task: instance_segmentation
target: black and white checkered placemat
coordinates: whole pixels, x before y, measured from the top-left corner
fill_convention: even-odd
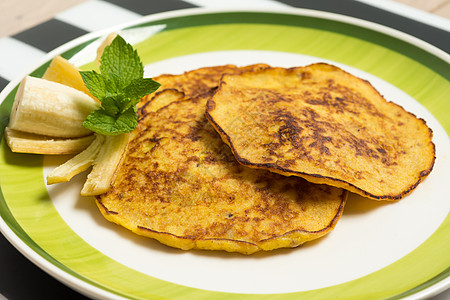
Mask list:
[[[386,0],[369,1],[339,0],[195,0],[90,0],[58,14],[53,18],[29,29],[9,37],[0,38],[0,91],[4,88],[10,81],[22,75],[44,55],[59,46],[79,36],[138,18],[145,15],[174,10],[197,7],[250,8],[269,8],[290,7],[305,8],[336,13],[359,18],[381,24],[407,33],[450,53],[450,20],[442,19],[433,15],[420,12],[394,2],[386,4]],[[386,7],[391,7],[390,11],[367,4],[370,3],[376,4],[385,3]]]

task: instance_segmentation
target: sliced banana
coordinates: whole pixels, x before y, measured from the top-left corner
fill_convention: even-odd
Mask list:
[[[81,125],[88,115],[94,110],[100,107],[99,103],[84,93],[73,88],[58,83],[35,77],[26,76],[22,81],[17,92],[13,106],[8,127],[14,130],[48,136],[63,138],[71,138],[82,137],[93,133]]]
[[[129,133],[115,136],[107,136],[96,134],[82,126],[87,116],[102,105],[89,93],[83,82],[77,68],[59,55],[53,61],[42,78],[27,76],[23,79],[19,86],[12,109],[8,126],[5,130],[6,141],[13,152],[44,154],[78,154],[52,171],[47,177],[47,184],[52,184],[70,181],[74,176],[93,166],[81,192],[82,196],[90,196],[102,194],[110,188],[115,178],[116,172],[128,147]],[[116,34],[114,33],[108,36],[98,50],[98,61],[105,47],[115,38]]]
[[[125,155],[129,139],[129,133],[112,136],[106,136],[103,144],[93,164],[92,170],[89,174],[81,192],[81,196],[95,196],[104,193],[109,190],[115,178],[116,172],[122,161],[122,159]]]
[[[88,169],[94,162],[98,155],[103,144],[105,140],[105,136],[100,135],[96,134],[93,142],[83,151],[63,164],[54,169],[47,177],[47,184],[51,185],[57,183],[68,182],[74,176]]]
[[[103,53],[106,46],[110,45],[117,35],[117,33],[115,32],[113,32],[108,35],[98,48],[97,51],[96,62],[99,66],[101,63],[101,57]]]
[[[22,153],[43,154],[59,155],[68,154],[75,154],[80,152],[87,148],[91,144],[94,139],[94,135],[77,138],[57,138],[23,132],[11,129],[7,127],[5,130],[5,139],[12,152]]]
[[[85,93],[91,97],[94,98],[85,84],[80,73],[80,69],[61,56],[57,55],[59,56],[54,57],[49,66],[46,70],[42,78],[50,81],[57,82],[64,85],[69,86]]]

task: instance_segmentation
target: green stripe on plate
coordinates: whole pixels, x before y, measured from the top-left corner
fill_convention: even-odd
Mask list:
[[[182,17],[142,24],[137,27],[159,24],[168,24],[165,30],[136,45],[145,64],[183,55],[213,51],[234,50],[268,50],[304,54],[338,62],[360,69],[379,77],[403,90],[424,105],[441,123],[446,131],[450,133],[450,101],[445,101],[450,93],[448,64],[423,50],[393,37],[356,26],[318,18],[293,15],[258,13],[221,13]],[[174,299],[220,299],[241,298],[242,295],[202,290],[178,285],[151,277],[131,269],[107,257],[83,241],[61,218],[49,198],[42,175],[42,156],[13,154],[3,142],[0,149],[0,183],[3,196],[0,200],[0,214],[11,229],[34,251],[65,272],[98,288],[127,298]],[[405,257],[378,271],[349,282],[321,289],[295,293],[271,295],[245,295],[246,299],[312,299],[326,299],[338,297],[344,299],[377,299],[396,298],[414,293],[435,283],[449,275],[450,257],[450,244],[448,240],[450,228],[450,218],[448,215],[437,231],[424,243]],[[13,91],[0,106],[1,132],[5,127],[15,91]],[[82,44],[64,54],[69,57],[86,44]],[[34,76],[41,76],[45,65],[35,71]],[[408,274],[408,280],[404,280],[404,274]]]

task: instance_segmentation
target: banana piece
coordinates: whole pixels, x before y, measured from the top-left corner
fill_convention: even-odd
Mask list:
[[[94,162],[99,153],[102,146],[105,140],[105,136],[95,134],[95,138],[91,144],[83,151],[74,157],[63,164],[54,169],[47,177],[47,184],[49,185],[57,183],[68,182],[74,176],[88,169]]]
[[[79,68],[77,67],[61,56],[57,55],[59,56],[54,57],[49,66],[46,70],[42,78],[47,80],[60,83],[64,85],[69,86],[85,93],[94,99],[98,100],[94,97],[93,97],[89,90],[86,86],[79,72]]]
[[[13,106],[8,127],[15,130],[42,135],[63,138],[71,138],[80,137],[92,134],[92,132],[81,125],[88,115],[94,110],[100,107],[99,103],[84,93],[73,88],[58,83],[35,77],[26,76],[22,81],[18,89]]]
[[[64,154],[79,153],[71,159],[53,170],[47,177],[47,184],[53,184],[67,182],[76,175],[92,166],[92,170],[89,174],[81,192],[81,196],[92,196],[104,193],[111,187],[116,175],[116,171],[120,165],[127,149],[129,133],[115,136],[107,136],[94,134],[81,125],[89,114],[100,107],[99,101],[94,98],[84,84],[77,68],[61,56],[57,56],[52,61],[42,78],[27,76],[23,79],[18,89],[11,113],[8,126],[5,130],[5,136],[8,144],[13,152],[44,154]],[[98,49],[97,61],[100,65],[100,58],[105,47],[110,44],[117,34],[112,32]]]
[[[81,196],[93,196],[102,194],[109,190],[115,178],[116,172],[120,165],[121,165],[122,159],[125,155],[129,138],[129,133],[112,136],[106,136],[103,144],[94,162],[92,170],[89,174],[81,192]]]
[[[62,154],[75,154],[80,152],[87,148],[91,144],[94,139],[94,135],[91,135],[79,138],[57,138],[33,134],[28,133],[15,130],[5,127],[5,139],[12,152],[22,153],[43,154],[61,155]]]
[[[101,64],[101,57],[103,53],[106,46],[110,45],[117,35],[117,33],[113,32],[109,34],[97,49],[96,63],[99,65]]]

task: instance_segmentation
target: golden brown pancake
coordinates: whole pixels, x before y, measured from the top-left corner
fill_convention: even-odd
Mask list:
[[[370,83],[354,76],[332,65],[320,63],[307,66],[289,69],[272,68],[235,75],[224,75],[217,91],[207,104],[207,117],[233,152],[238,161],[245,166],[268,170],[285,175],[293,175],[303,177],[309,181],[344,188],[364,196],[379,200],[392,200],[401,198],[413,190],[425,176],[429,174],[434,164],[435,148],[432,139],[432,132],[423,119],[418,118],[398,105],[385,100]]]
[[[119,170],[114,184],[110,191],[97,197],[97,203],[100,210],[107,219],[121,225],[138,234],[155,239],[166,245],[186,250],[193,249],[223,250],[248,254],[261,250],[270,250],[286,247],[295,247],[305,242],[321,237],[332,230],[341,216],[348,192],[331,186],[314,184],[297,177],[287,177],[267,171],[248,168],[238,163],[230,150],[207,120],[204,113],[206,102],[210,95],[204,93],[194,98],[186,98],[183,93],[166,90],[154,97],[165,97],[169,104],[158,109],[153,109],[150,102],[147,114],[139,120],[138,127],[131,134],[127,154]]]
[[[138,106],[140,115],[144,115],[147,111],[147,107],[153,97],[162,91],[170,89],[184,93],[187,98],[194,98],[204,93],[208,93],[212,89],[217,88],[218,85],[223,74],[236,74],[247,71],[259,70],[269,67],[269,65],[263,64],[256,64],[247,66],[239,67],[235,65],[228,64],[219,66],[205,67],[189,71],[179,75],[165,74],[152,78],[161,85],[157,92],[145,96]],[[152,109],[154,110],[169,104],[168,100],[170,96],[167,95],[157,98],[158,104],[152,102]]]

